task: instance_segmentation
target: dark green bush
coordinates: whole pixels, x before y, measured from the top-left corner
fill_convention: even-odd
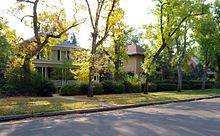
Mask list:
[[[102,84],[97,82],[94,82],[93,85],[93,93],[96,95],[104,94],[102,93],[104,92]],[[88,83],[82,82],[80,85],[80,90],[81,94],[86,95],[88,94],[89,87]]]
[[[56,89],[53,83],[43,78],[40,75],[33,73],[29,81],[28,82],[23,79],[19,79],[15,78],[11,79],[8,79],[3,87],[3,91],[5,96],[38,96],[45,97],[52,96],[52,94]]]
[[[149,83],[149,92],[156,92],[157,90],[157,85],[154,83]]]
[[[81,95],[82,94],[80,90],[80,85],[78,83],[74,83],[70,85],[65,85],[65,86],[61,88],[60,93],[60,95],[67,96]]]
[[[95,95],[98,95],[103,94],[104,90],[102,84],[98,82],[94,82],[93,85],[93,91]]]
[[[167,84],[163,83],[160,83],[162,84],[157,84],[157,91],[172,91],[177,90],[177,85],[175,84],[171,84],[165,83]]]
[[[137,82],[138,83],[131,83],[131,88],[129,90],[130,93],[140,93],[142,90],[141,83]]]
[[[87,95],[88,93],[89,86],[88,83],[84,82],[81,82],[80,85],[80,91],[83,95]]]
[[[123,83],[117,82],[119,83],[115,83],[114,86],[114,93],[121,94],[119,93],[124,93],[125,91],[125,87]]]
[[[126,81],[124,83],[125,88],[125,92],[128,93],[139,93],[143,91],[142,86],[143,85],[139,82],[133,83]]]
[[[115,88],[114,84],[115,86],[115,81],[111,80],[105,80],[101,82],[104,90],[104,94],[110,94],[114,93],[114,86]]]
[[[175,80],[156,80],[154,81],[153,82],[153,83],[158,84],[177,84],[177,81]]]
[[[103,86],[104,92],[106,94],[123,93],[125,92],[125,87],[123,83],[114,81],[112,80],[106,80],[101,82]]]
[[[127,93],[131,92],[130,91],[131,85],[131,83],[127,81],[124,81],[125,91]]]

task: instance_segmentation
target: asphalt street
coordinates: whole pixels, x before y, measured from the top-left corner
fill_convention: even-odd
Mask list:
[[[87,114],[79,115],[57,116],[57,117],[39,118],[31,119],[1,123],[0,124],[0,136],[220,136],[220,98],[215,99],[203,100],[199,101],[182,103],[176,103],[164,105],[144,107],[121,110],[106,112]]]

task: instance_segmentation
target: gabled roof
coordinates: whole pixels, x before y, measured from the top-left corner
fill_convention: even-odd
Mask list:
[[[144,55],[145,49],[138,45],[127,45],[128,50],[127,53],[129,55]]]
[[[82,48],[76,45],[69,42],[69,41],[65,41],[55,46],[60,47],[71,48],[75,48],[82,49]]]

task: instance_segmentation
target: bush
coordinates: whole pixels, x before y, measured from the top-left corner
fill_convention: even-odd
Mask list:
[[[105,80],[101,82],[104,90],[104,94],[110,94],[114,93],[114,87],[115,81],[111,80]]]
[[[157,85],[154,83],[149,83],[149,92],[156,92],[157,90]]]
[[[22,79],[12,78],[14,79],[8,79],[3,87],[3,91],[5,96],[36,96],[45,97],[52,96],[52,93],[57,90],[56,89],[53,83],[43,78],[39,75],[34,73],[35,74],[32,74],[29,82],[26,81]]]
[[[131,88],[129,90],[130,93],[140,93],[142,91],[141,84],[142,83],[137,83],[139,82],[135,83],[131,83]]]
[[[153,82],[153,83],[158,84],[177,84],[177,81],[175,80],[156,80],[154,81]]]
[[[101,82],[103,86],[104,92],[105,94],[120,93],[124,93],[125,91],[125,87],[123,83],[114,81],[112,80],[106,80]]]
[[[83,95],[87,95],[88,93],[89,86],[88,83],[84,82],[81,82],[80,85],[80,91]]]
[[[162,84],[157,84],[157,91],[172,91],[177,90],[177,85],[175,84],[168,83],[170,84],[166,83],[167,84],[163,83],[160,83]]]
[[[64,96],[68,96],[81,95],[82,94],[80,90],[80,85],[78,83],[74,83],[70,85],[65,85],[65,86],[61,88],[60,93],[60,95]]]
[[[94,82],[93,85],[93,93],[96,95],[103,94],[104,91],[103,88],[102,84],[98,82]],[[80,85],[80,90],[81,94],[86,95],[88,94],[89,87],[88,83],[84,82],[83,81]]]
[[[98,82],[94,82],[93,85],[93,93],[96,95],[104,94],[102,93],[104,92],[102,84]]]
[[[132,86],[130,82],[128,81],[124,81],[125,91],[127,93],[131,92],[130,91],[131,86]]]
[[[125,88],[124,84],[119,82],[120,83],[115,83],[114,86],[114,93],[121,94],[119,93],[124,93],[125,92]]]
[[[125,81],[124,84],[125,88],[125,92],[130,93],[140,93],[142,90],[142,84],[139,82],[135,82],[137,83]]]

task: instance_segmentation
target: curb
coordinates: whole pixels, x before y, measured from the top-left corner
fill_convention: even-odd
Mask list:
[[[162,105],[166,104],[175,103],[187,102],[200,100],[207,99],[220,98],[220,95],[216,96],[213,96],[203,97],[187,99],[179,100],[174,100],[166,101],[154,102],[144,103],[136,104],[132,104],[120,106],[105,107],[101,108],[93,108],[77,110],[60,111],[56,112],[46,112],[38,113],[26,114],[16,115],[4,116],[0,116],[0,122],[4,122],[11,121],[20,120],[30,118],[48,117],[53,116],[65,115],[74,114],[79,114],[94,113],[106,111],[110,111],[122,109],[134,108],[146,106]]]

